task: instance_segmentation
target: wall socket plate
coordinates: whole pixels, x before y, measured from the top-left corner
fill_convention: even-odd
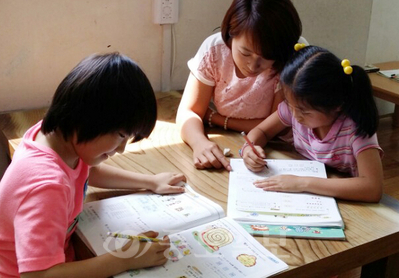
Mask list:
[[[179,0],[153,0],[152,5],[153,3],[153,22],[156,24],[172,24],[177,23],[178,19],[178,12]]]

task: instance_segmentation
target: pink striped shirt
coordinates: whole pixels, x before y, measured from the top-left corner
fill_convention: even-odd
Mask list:
[[[312,129],[306,127],[297,122],[286,103],[283,102],[278,105],[278,115],[283,124],[287,126],[292,126],[294,145],[296,149],[300,154],[309,159],[321,162],[340,171],[349,173],[353,176],[358,176],[357,162],[356,159],[359,153],[367,149],[374,148],[379,150],[382,157],[383,151],[378,143],[377,135],[375,133],[373,136],[364,138],[355,134],[356,132],[356,126],[352,119],[345,116],[340,116],[334,123],[327,135],[321,140],[314,134]]]

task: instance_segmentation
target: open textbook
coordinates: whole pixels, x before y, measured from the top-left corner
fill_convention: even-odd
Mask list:
[[[247,169],[242,159],[231,159],[230,163],[233,170],[229,173],[229,185],[228,206],[227,215],[237,221],[250,233],[254,235],[276,235],[298,237],[311,237],[341,239],[345,238],[343,231],[344,223],[341,216],[335,198],[304,193],[289,193],[265,191],[252,185],[254,181],[276,175],[287,174],[301,176],[310,176],[322,178],[327,178],[324,164],[319,162],[306,160],[273,160],[267,159],[268,167],[261,172],[255,173]]]
[[[160,232],[160,236],[169,235],[171,245],[168,262],[164,266],[129,271],[115,276],[119,278],[124,277],[184,277],[188,278],[193,277],[199,278],[204,277],[268,277],[289,267],[265,248],[232,219],[226,217],[222,208],[217,204],[193,191],[190,187],[186,185],[186,194],[160,195],[149,193],[138,193],[86,203],[80,217],[77,233],[95,255],[100,255],[119,248],[126,244],[126,239],[107,237],[108,232],[136,235],[149,230]]]

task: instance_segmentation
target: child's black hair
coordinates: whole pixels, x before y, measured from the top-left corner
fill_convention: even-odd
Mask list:
[[[293,57],[286,65],[281,74],[281,81],[284,87],[288,87],[295,99],[308,105],[319,111],[327,113],[337,109],[343,114],[352,119],[355,123],[357,128],[356,134],[364,137],[371,136],[377,131],[378,125],[378,111],[373,96],[371,82],[366,72],[360,66],[352,66],[353,72],[349,75],[345,73],[340,60],[333,54],[327,50],[316,46],[308,46],[295,53]]]
[[[64,79],[57,88],[50,107],[43,120],[41,130],[45,134],[58,130],[62,132],[64,139],[69,140],[76,131],[78,143],[89,141],[99,136],[114,132],[121,131],[130,136],[134,136],[134,142],[149,136],[155,126],[157,115],[157,109],[155,96],[149,80],[139,66],[129,58],[118,53],[111,53],[107,54],[98,54],[90,56],[81,61]]]

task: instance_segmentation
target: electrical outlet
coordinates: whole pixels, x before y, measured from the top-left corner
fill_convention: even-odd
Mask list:
[[[153,22],[156,24],[172,24],[177,23],[178,19],[178,7],[179,3],[178,0],[153,0]]]

